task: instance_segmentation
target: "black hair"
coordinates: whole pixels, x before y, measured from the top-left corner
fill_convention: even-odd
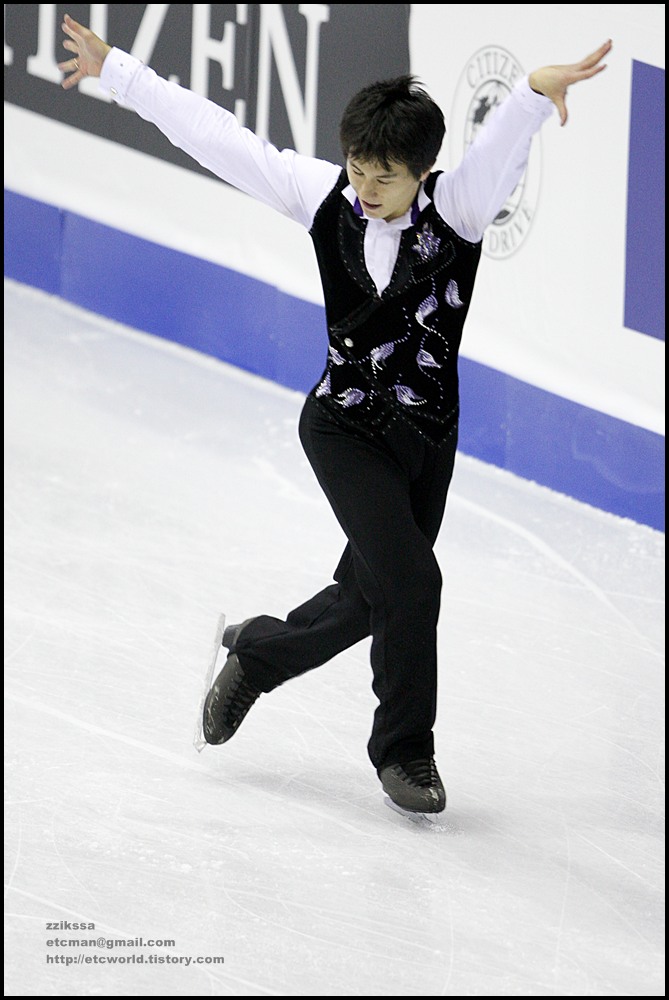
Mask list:
[[[446,130],[443,112],[412,75],[404,75],[393,79],[377,82],[362,89],[351,99],[344,112],[340,124],[340,143],[345,159],[352,157],[365,162],[378,162],[386,169],[390,169],[391,161],[405,165],[411,174],[417,179],[434,164],[442,144]]]

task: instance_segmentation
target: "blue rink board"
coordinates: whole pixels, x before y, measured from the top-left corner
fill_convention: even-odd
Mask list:
[[[322,374],[326,353],[324,310],[255,279],[100,224],[80,216],[5,190],[5,276],[38,288],[124,324],[198,350],[300,392],[308,392]],[[664,531],[665,483],[665,438],[659,435],[544,391],[498,371],[461,357],[459,364],[462,412],[459,443],[460,451],[603,510]]]

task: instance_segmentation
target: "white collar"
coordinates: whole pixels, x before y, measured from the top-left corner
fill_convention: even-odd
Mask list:
[[[372,223],[383,224],[393,228],[407,229],[412,225],[411,214],[411,209],[410,207],[404,215],[388,222],[385,220],[372,218],[363,213],[362,218]],[[424,186],[421,182],[417,197],[419,211],[422,212],[430,202],[430,199],[424,190]],[[357,198],[354,188],[349,184],[342,191],[343,196],[348,200],[351,205],[355,205]]]

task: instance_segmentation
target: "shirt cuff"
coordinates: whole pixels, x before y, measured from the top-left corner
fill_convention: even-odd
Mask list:
[[[513,88],[514,96],[517,98],[520,105],[533,115],[543,120],[547,119],[553,111],[554,105],[550,98],[536,92],[530,87],[529,80],[529,76],[525,76],[516,82]]]
[[[122,50],[114,47],[107,55],[103,63],[100,78],[100,87],[111,95],[114,101],[121,104],[125,102],[127,93],[133,79],[138,70],[144,66],[142,61]]]

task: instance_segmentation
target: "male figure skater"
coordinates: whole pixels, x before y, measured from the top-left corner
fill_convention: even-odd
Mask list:
[[[305,452],[348,541],[331,584],[281,620],[260,614],[226,630],[223,643],[230,652],[204,703],[203,732],[208,744],[222,744],[233,736],[258,696],[325,662],[370,634],[373,689],[378,701],[367,751],[387,795],[399,807],[413,813],[437,813],[445,809],[446,795],[434,758],[437,675],[436,637],[442,577],[433,550],[442,519],[456,452],[458,417],[457,356],[480,257],[483,235],[524,173],[533,136],[556,107],[565,125],[567,88],[602,71],[610,41],[576,64],[545,66],[517,82],[508,98],[492,113],[453,172],[432,171],[446,131],[442,111],[411,75],[374,83],[354,95],[341,118],[340,139],[345,167],[274,147],[239,125],[233,113],[161,77],[134,57],[109,45],[65,14],[63,28],[71,58],[59,64],[67,90],[87,76],[98,77],[113,99],[154,124],[174,143],[222,179],[304,225],[312,236],[323,285],[329,342],[326,371],[306,399],[298,429]]]

